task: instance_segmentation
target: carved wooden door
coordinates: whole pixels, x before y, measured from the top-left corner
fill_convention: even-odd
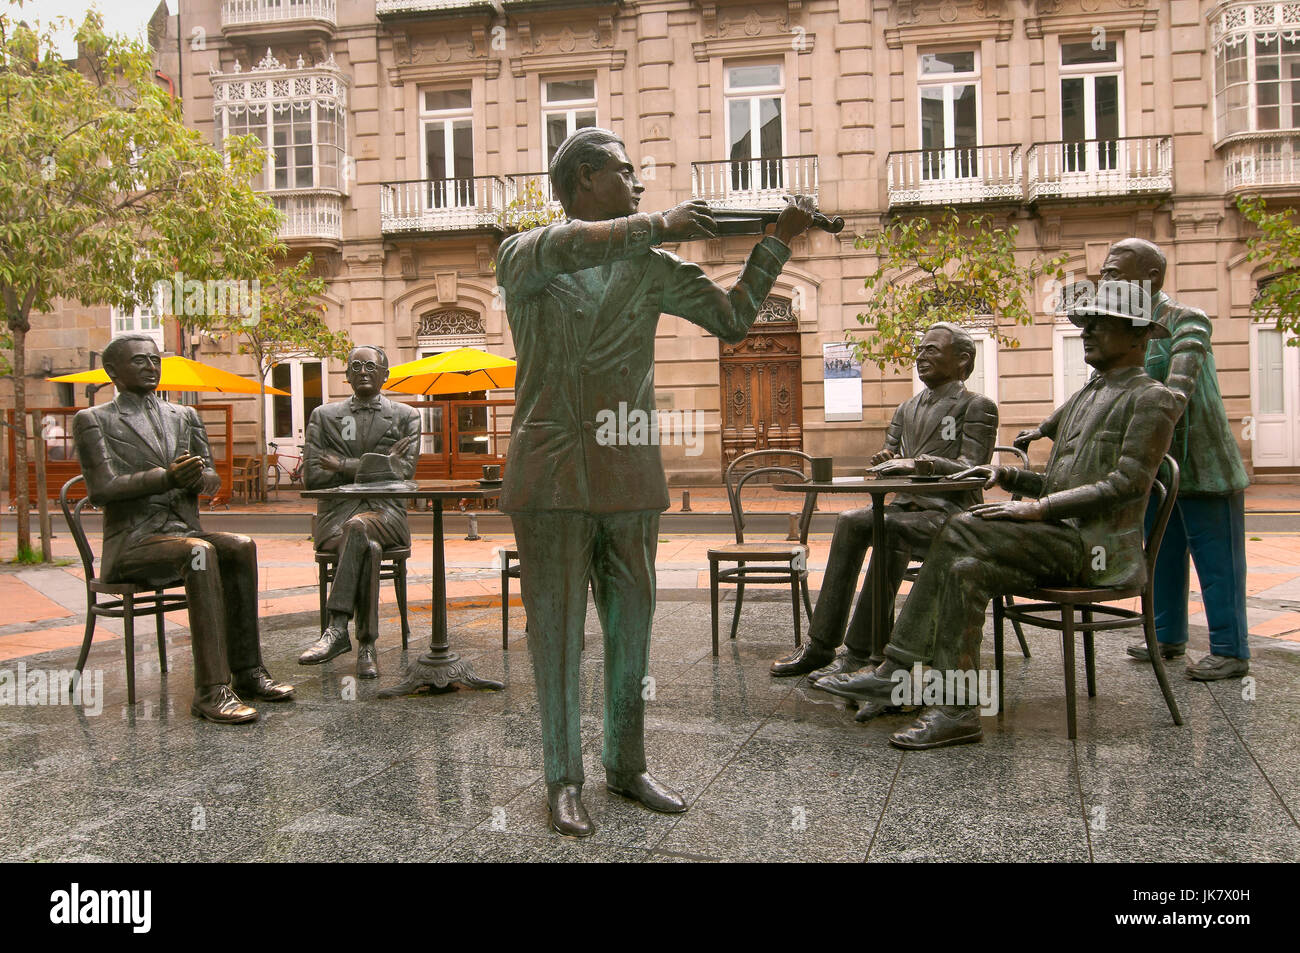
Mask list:
[[[801,367],[799,334],[794,320],[779,320],[788,314],[789,303],[770,298],[759,320],[744,341],[736,345],[722,344],[720,376],[722,392],[722,470],[741,454],[758,449],[802,449]]]

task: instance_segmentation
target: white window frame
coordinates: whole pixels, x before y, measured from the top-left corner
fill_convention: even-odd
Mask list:
[[[1115,76],[1117,91],[1117,141],[1126,135],[1123,38],[1117,35],[1113,40],[1115,47],[1115,58],[1113,62],[1064,65],[1061,61],[1066,44],[1091,42],[1085,37],[1062,37],[1058,52],[1058,103],[1060,115],[1060,138],[1064,142],[1064,98],[1063,83],[1068,79],[1083,78],[1084,106],[1084,142],[1088,143],[1085,169],[1073,172],[1062,172],[1067,175],[1115,172],[1124,162],[1123,149],[1117,144],[1114,168],[1101,169],[1096,124],[1096,80],[1100,77]]]
[[[1284,38],[1300,33],[1300,22],[1286,18],[1294,4],[1289,2],[1259,2],[1222,4],[1212,22],[1213,36],[1209,51],[1214,102],[1216,142],[1233,136],[1283,134],[1296,131],[1300,126],[1280,122],[1277,129],[1258,129],[1258,91],[1256,41],[1259,37],[1281,33]],[[1227,48],[1234,48],[1246,44],[1245,71],[1246,79],[1244,83],[1247,92],[1246,109],[1247,127],[1229,133],[1226,128],[1227,114],[1220,108],[1220,93],[1226,94],[1227,86],[1219,87],[1218,64],[1220,54]],[[1255,19],[1261,13],[1270,18],[1267,22],[1256,23]],[[1279,100],[1279,118],[1286,107]],[[1286,82],[1286,77],[1279,77],[1279,83]],[[1291,110],[1300,104],[1292,101]]]
[[[1054,406],[1060,408],[1076,391],[1066,392],[1066,376],[1064,339],[1069,338],[1073,339],[1082,337],[1082,329],[1068,321],[1058,321],[1053,332],[1052,358],[1053,362],[1053,392]],[[1085,383],[1091,375],[1091,367],[1084,377]]]
[[[956,161],[955,128],[955,90],[968,86],[973,87],[975,94],[975,120],[976,140],[974,146],[961,148],[973,148],[977,151],[983,144],[981,88],[981,57],[979,48],[953,47],[947,49],[919,51],[916,62],[918,95],[917,102],[918,138],[923,127],[924,90],[937,88],[943,90],[944,122],[944,144],[938,148],[926,149],[923,143],[918,141],[918,148],[930,152],[945,152],[944,175],[929,178],[933,181],[978,177],[978,162],[972,164],[972,176],[963,176],[956,174],[960,164]],[[922,74],[922,64],[924,56],[973,52],[973,70],[929,75]]]
[[[763,60],[727,62],[723,64],[724,88],[724,110],[727,159],[733,159],[729,152],[733,141],[731,122],[731,103],[736,100],[750,100],[750,130],[751,154],[748,158],[753,160],[772,159],[787,155],[787,140],[786,127],[787,113],[785,99],[785,64],[781,60],[763,59]],[[778,99],[781,119],[780,127],[781,135],[780,149],[777,156],[761,156],[761,113],[760,100],[773,98]],[[775,66],[778,70],[780,79],[776,85],[741,87],[733,90],[731,83],[731,70],[749,66]]]
[[[550,118],[563,115],[566,121],[566,136],[572,136],[577,128],[577,112],[590,112],[593,116],[593,124],[599,127],[599,113],[598,100],[599,92],[598,77],[590,72],[583,74],[569,74],[540,76],[541,123],[541,151],[548,166],[550,161],[548,135],[548,122]],[[575,82],[589,80],[592,84],[592,95],[588,98],[552,101],[548,99],[548,84],[554,82]]]

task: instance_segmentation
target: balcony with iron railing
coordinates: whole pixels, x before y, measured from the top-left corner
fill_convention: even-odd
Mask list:
[[[1026,199],[1030,202],[1057,199],[1080,199],[1167,194],[1173,191],[1172,138],[1168,135],[1033,143],[1026,153],[1027,178]]]
[[[221,22],[223,34],[235,33],[248,34],[262,32],[274,32],[297,28],[333,30],[336,26],[336,0],[223,0],[221,7]]]
[[[503,221],[508,199],[506,181],[497,175],[440,179],[421,179],[382,183],[380,209],[381,231],[385,234],[433,234],[438,232],[479,230],[483,229],[504,230]]]
[[[784,196],[798,194],[818,196],[818,165],[816,155],[800,155],[752,159],[692,162],[692,196],[718,206],[745,208],[781,208],[785,206]]]
[[[1300,131],[1293,131],[1239,138],[1220,147],[1224,168],[1224,188],[1229,192],[1251,189],[1271,191],[1300,191]]]
[[[889,153],[887,161],[888,208],[937,205],[945,206],[998,202],[1021,202],[1024,196],[1022,161],[1018,145],[991,145],[937,150],[913,150]]]
[[[477,14],[492,15],[497,11],[491,0],[376,0],[376,16],[379,20],[422,17],[450,17]]]
[[[337,242],[342,240],[342,197],[337,191],[329,190],[304,189],[266,193],[283,217],[279,231],[279,237],[285,240],[318,240]]]
[[[503,221],[504,226],[509,230],[554,220],[563,215],[559,200],[553,195],[549,174],[545,172],[510,174],[505,177],[507,206]]]

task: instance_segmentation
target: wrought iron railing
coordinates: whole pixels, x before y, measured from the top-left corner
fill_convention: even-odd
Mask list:
[[[1173,192],[1172,138],[1168,135],[1033,143],[1026,154],[1027,178],[1026,198],[1030,201],[1045,198],[1084,198]]]
[[[785,195],[806,194],[818,197],[818,168],[816,155],[799,155],[753,159],[692,162],[692,196],[714,203],[742,207],[783,207]]]
[[[913,205],[952,205],[999,201],[1021,201],[1024,193],[1022,159],[1018,145],[989,145],[937,150],[914,150],[889,153],[887,164],[888,199],[890,207]]]
[[[223,0],[221,8],[221,22],[223,27],[265,23],[276,23],[298,20],[313,20],[336,24],[336,0]]]
[[[473,229],[487,227],[501,227],[501,219],[507,205],[506,182],[498,176],[476,176],[455,178],[408,180],[381,184],[381,230],[386,233],[399,232],[428,232]]]
[[[1246,188],[1300,186],[1300,133],[1284,134],[1233,141],[1222,147],[1225,190],[1230,191]]]

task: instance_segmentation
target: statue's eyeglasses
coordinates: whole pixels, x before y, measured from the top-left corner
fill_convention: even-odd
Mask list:
[[[350,363],[349,368],[351,372],[356,373],[366,372],[367,373],[374,373],[380,368],[376,362],[370,361],[363,362],[354,360]]]

